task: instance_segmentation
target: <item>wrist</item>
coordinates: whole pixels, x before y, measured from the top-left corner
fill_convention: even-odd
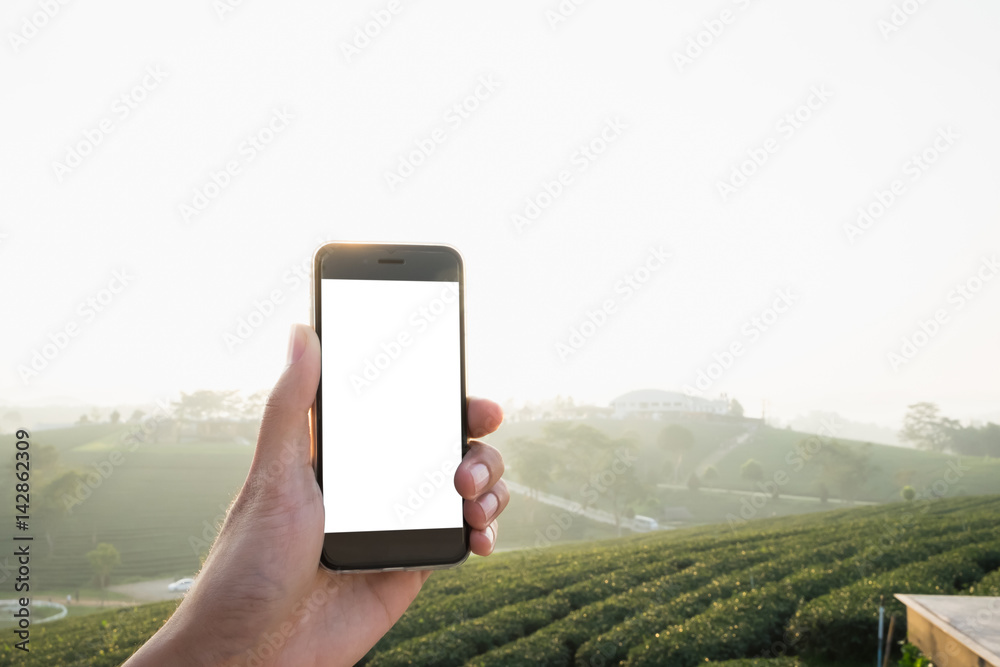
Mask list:
[[[206,624],[204,616],[200,617],[193,609],[193,602],[186,598],[170,618],[165,623],[125,664],[129,667],[138,667],[170,665],[181,665],[193,667],[220,667],[236,663],[242,649],[234,647],[231,640],[219,638],[212,635],[210,626]]]

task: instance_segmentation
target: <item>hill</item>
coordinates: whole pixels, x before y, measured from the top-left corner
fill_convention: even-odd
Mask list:
[[[123,561],[112,575],[113,583],[189,576],[199,568],[200,556],[245,477],[254,448],[238,441],[217,441],[123,445],[122,437],[130,427],[125,425],[93,424],[32,433],[32,446],[37,455],[46,446],[58,453],[57,463],[33,458],[33,497],[37,511],[42,482],[66,470],[80,471],[89,481],[72,489],[77,501],[64,513],[65,494],[51,499],[56,510],[32,522],[39,554],[31,572],[40,592],[59,598],[89,584],[92,574],[85,554],[101,541],[115,545]],[[827,473],[819,456],[798,470],[788,462],[809,434],[759,427],[744,443],[727,450],[748,429],[744,423],[687,420],[680,422],[694,434],[695,444],[679,464],[679,480],[712,460],[718,478],[702,483],[722,490],[659,487],[654,496],[635,501],[635,511],[681,526],[800,514],[841,506],[817,502],[817,482]],[[858,501],[898,500],[901,474],[920,492],[950,496],[991,492],[1000,476],[1000,460],[985,461],[888,446],[840,441],[849,451],[864,452],[870,461],[868,479],[857,490]],[[602,539],[617,536],[616,527],[576,515],[567,530],[552,531],[553,509],[515,494],[507,510],[498,548],[507,550],[556,542]],[[646,458],[635,467],[656,473],[657,437],[667,422],[647,420],[594,420],[582,421],[616,438],[631,434]],[[765,495],[740,476],[740,466],[749,458],[759,460],[767,478],[783,470],[788,480],[777,499]],[[506,423],[489,441],[505,451],[515,437],[542,437],[546,422]],[[566,483],[550,490],[579,501],[578,486]],[[0,521],[12,521],[13,501],[0,504]],[[13,453],[12,435],[0,436],[0,447]],[[956,465],[961,476],[950,484],[945,477]],[[517,481],[519,472],[512,464],[508,477]],[[830,494],[835,500],[839,491],[831,482]],[[597,506],[608,500],[602,494]],[[48,475],[48,465],[58,468]]]
[[[746,507],[744,495],[769,496],[776,487],[780,499],[767,499],[753,512],[756,517],[776,516],[829,509],[818,502],[825,493],[833,501],[878,503],[899,501],[903,486],[913,486],[919,496],[948,497],[992,493],[1000,476],[1000,460],[971,457],[854,441],[837,437],[836,423],[830,437],[762,426],[755,422],[711,421],[679,417],[675,420],[623,419],[583,419],[561,424],[594,428],[612,438],[630,438],[638,451],[639,467],[645,476],[659,476],[660,492],[635,507],[639,513],[652,515],[665,510],[682,510],[688,524],[724,521]],[[514,452],[518,441],[527,439],[544,448],[547,444],[546,429],[558,422],[532,421],[505,424],[490,440],[506,454]],[[695,444],[677,460],[670,456],[657,444],[660,433],[670,424],[679,425],[691,432]],[[741,466],[751,458],[760,464],[763,476],[760,483],[750,482],[741,475]],[[546,490],[574,497],[579,486],[561,482],[557,475]],[[686,487],[692,473],[699,475],[703,492],[690,492]],[[511,478],[523,482],[513,455],[509,466]],[[704,488],[734,492],[730,497],[709,495]],[[670,474],[660,472],[666,463],[671,470]],[[711,476],[703,475],[709,466],[712,470]]]
[[[956,455],[841,439],[833,437],[838,443],[856,455],[868,457],[868,478],[849,494],[852,501],[889,502],[898,500],[902,486],[911,485],[919,492],[923,491],[938,496],[991,493],[996,489],[996,480],[1000,479],[1000,460]],[[733,450],[716,464],[719,473],[718,485],[733,488],[751,488],[750,484],[740,477],[740,466],[750,458],[760,461],[766,478],[771,478],[776,473],[785,472],[790,480],[782,488],[782,493],[815,496],[823,474],[822,448],[829,446],[831,439],[784,429],[774,429],[766,427],[757,431],[746,445]],[[829,484],[831,495],[847,495],[835,484]],[[810,455],[815,448],[820,453]]]
[[[1000,495],[919,501],[749,522],[743,527],[706,526],[596,542],[517,551],[473,559],[458,569],[434,573],[409,611],[365,659],[371,667],[393,665],[584,665],[605,664],[690,666],[763,656],[804,656],[754,663],[764,665],[869,665],[874,657],[878,598],[885,594],[890,612],[905,626],[901,607],[890,598],[893,592],[980,594],[1000,595]],[[32,665],[117,665],[168,618],[176,603],[168,602],[59,621],[33,628]],[[10,643],[0,645],[0,664],[14,663]]]
[[[252,458],[253,447],[235,440],[197,441],[123,444],[122,438],[132,427],[94,424],[31,433],[32,463],[33,530],[37,557],[32,561],[33,590],[58,599],[89,585],[93,574],[85,554],[101,542],[112,543],[121,554],[121,564],[112,575],[113,584],[160,577],[175,579],[192,575],[199,568],[201,555],[215,535],[229,505],[243,483]],[[552,521],[547,512],[516,501],[507,511],[507,527],[501,538],[500,550],[536,544],[539,531]],[[560,540],[588,540],[615,536],[615,527],[576,517],[571,527],[560,534]],[[44,484],[72,469],[84,477],[79,483],[50,494],[43,493]],[[13,525],[13,485],[1,487],[0,523]],[[0,436],[0,451],[14,452],[13,435]],[[0,555],[0,579],[14,559]],[[59,453],[56,461],[40,453],[49,446]],[[44,499],[49,513],[38,515]]]

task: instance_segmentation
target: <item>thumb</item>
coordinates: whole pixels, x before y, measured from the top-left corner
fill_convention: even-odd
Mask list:
[[[292,325],[288,349],[288,363],[268,397],[251,468],[265,473],[289,470],[311,465],[311,443],[309,417],[308,413],[315,399],[320,375],[320,342],[314,330],[306,324],[296,324]]]

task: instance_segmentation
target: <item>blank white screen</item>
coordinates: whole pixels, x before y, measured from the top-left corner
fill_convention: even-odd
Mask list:
[[[322,469],[326,533],[343,532],[453,528],[462,527],[462,501],[454,487],[453,474],[462,457],[458,282],[323,279],[321,285],[322,380]]]

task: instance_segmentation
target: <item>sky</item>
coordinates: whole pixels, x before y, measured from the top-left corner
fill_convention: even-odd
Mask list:
[[[737,397],[752,417],[762,412],[787,419],[817,409],[897,427],[909,403],[933,400],[952,418],[999,418],[1000,230],[995,189],[1000,176],[1000,6],[988,1],[803,3],[790,0],[696,2],[346,2],[187,0],[153,5],[115,0],[60,5],[13,0],[0,13],[3,150],[0,154],[0,310],[3,314],[0,404],[136,404],[199,389],[264,389],[283,368],[290,323],[309,321],[308,275],[312,253],[325,240],[451,243],[465,258],[467,375],[470,393],[518,403],[562,395],[601,405],[632,389],[657,388]]]

